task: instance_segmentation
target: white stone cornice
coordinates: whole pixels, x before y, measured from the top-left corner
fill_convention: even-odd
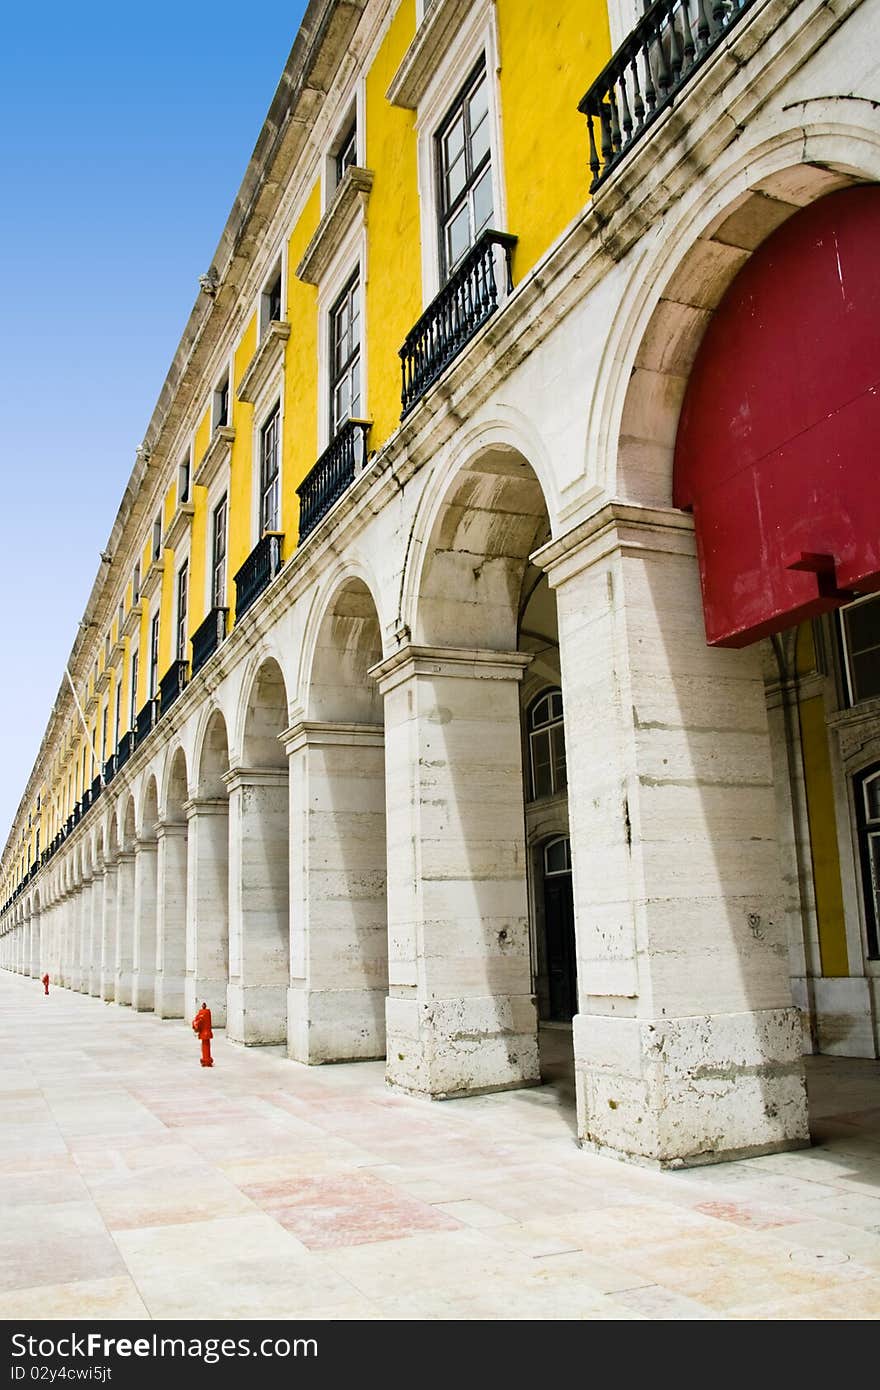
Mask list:
[[[183,809],[188,821],[199,816],[216,816],[228,814],[228,798],[225,796],[218,798],[193,797],[183,802]]]
[[[238,401],[252,404],[259,396],[283,359],[284,346],[290,335],[290,326],[288,322],[275,320],[270,323],[263,338],[258,345],[237,389],[236,394]]]
[[[386,93],[387,100],[394,105],[413,110],[417,108],[438,66],[472,7],[472,0],[433,0],[405,54]]]
[[[352,746],[384,747],[384,725],[337,722],[302,721],[293,725],[278,737],[289,756],[303,747]]]
[[[206,487],[210,487],[231,455],[231,446],[235,439],[235,428],[227,425],[217,427],[214,431],[205,452],[197,465],[193,479],[194,485]]]
[[[695,544],[692,515],[674,508],[642,507],[618,501],[608,501],[585,520],[561,537],[550,541],[530,556],[531,563],[546,573],[551,587],[555,587],[616,551],[639,552],[649,551],[695,555]]]
[[[140,600],[130,607],[124,618],[122,630],[123,637],[133,637],[139,630],[143,607]]]
[[[383,695],[405,680],[415,676],[425,676],[431,678],[469,678],[485,680],[521,680],[525,670],[532,661],[531,653],[436,646],[407,645],[371,668],[368,674],[376,681]]]
[[[141,593],[142,598],[149,600],[156,591],[160,588],[165,567],[164,556],[152,561],[142,582]]]
[[[365,213],[374,178],[373,171],[357,166],[350,166],[346,172],[336,190],[333,198],[296,269],[296,277],[307,284],[318,285],[348,230],[356,209],[360,208]]]
[[[173,550],[177,549],[186,537],[193,518],[195,508],[192,502],[188,501],[178,504],[165,536],[165,546]]]

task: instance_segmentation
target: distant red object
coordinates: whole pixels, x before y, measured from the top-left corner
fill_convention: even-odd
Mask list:
[[[49,992],[49,976],[46,972],[42,977],[41,981],[44,987],[44,992],[47,996]]]
[[[213,1066],[210,1043],[213,1036],[211,1013],[204,1002],[192,1021],[192,1027],[201,1042],[201,1066],[206,1067]]]
[[[674,503],[694,513],[708,643],[737,647],[834,608],[859,593],[880,589],[880,490],[876,479],[880,413],[880,281],[876,253],[880,242],[880,187],[865,185],[830,194],[790,218],[760,246],[731,285],[713,317],[693,364],[681,414],[675,450]]]

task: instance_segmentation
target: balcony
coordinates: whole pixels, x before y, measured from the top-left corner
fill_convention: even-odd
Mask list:
[[[81,815],[83,815],[91,808],[92,800],[91,789],[87,787],[83,792],[81,802]]]
[[[162,714],[166,712],[186,687],[188,676],[188,663],[185,659],[174,661],[160,682],[159,691],[159,708]]]
[[[296,490],[300,500],[299,543],[300,545],[363,469],[367,455],[367,439],[371,425],[370,421],[349,419],[339,430],[331,443]]]
[[[655,0],[579,103],[579,109],[588,119],[591,179],[590,193],[597,189],[658,116],[668,108],[693,75],[755,0]]]
[[[117,754],[111,754],[109,758],[104,762],[102,770],[103,782],[105,787],[109,785],[112,781],[117,769],[116,765],[117,759]]]
[[[115,757],[115,763],[114,774],[119,772],[128,760],[135,748],[135,738],[133,730],[129,730],[120,740]]]
[[[100,795],[103,788],[102,779],[100,775],[94,778],[91,784],[90,791],[90,804],[94,805]]]
[[[206,618],[198,628],[191,639],[192,654],[191,671],[193,677],[215,652],[226,636],[229,608],[216,607],[211,609]]]
[[[282,533],[274,532],[266,532],[234,577],[236,589],[236,620],[240,619],[274,578],[281,566],[281,544],[284,538]]]
[[[140,746],[151,731],[158,719],[158,701],[154,698],[150,698],[139,712],[136,718],[134,743],[136,748]]]
[[[451,278],[422,315],[408,335],[399,353],[402,364],[402,419],[406,416],[495,311],[501,298],[512,290],[511,255],[517,237],[487,229],[469,251]]]

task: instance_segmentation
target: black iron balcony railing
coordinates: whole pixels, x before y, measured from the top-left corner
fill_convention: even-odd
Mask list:
[[[116,754],[111,754],[108,759],[104,762],[102,770],[103,782],[105,787],[111,783],[116,772]]]
[[[402,419],[407,414],[495,311],[501,297],[512,290],[511,257],[516,237],[490,229],[483,233],[444,286],[411,330],[399,352],[402,365]]]
[[[158,701],[154,698],[150,698],[139,712],[136,718],[135,731],[135,747],[139,747],[155,725],[158,717]]]
[[[115,756],[115,761],[114,774],[119,772],[128,760],[134,750],[135,744],[134,730],[129,730],[122,737],[119,742]]]
[[[99,775],[93,779],[90,790],[91,798],[91,804],[94,804],[100,795],[103,787],[102,781],[102,777]]]
[[[228,613],[228,608],[216,607],[211,609],[207,616],[191,638],[192,654],[191,671],[193,677],[214,653],[226,636]]]
[[[372,422],[358,419],[349,419],[341,426],[333,440],[296,490],[300,501],[299,544],[306,538],[363,469],[367,455],[367,439]]]
[[[673,103],[675,96],[755,0],[654,0],[579,103],[579,110],[587,117],[590,148],[591,192],[597,188],[658,115]]]
[[[162,714],[166,712],[186,687],[188,676],[188,663],[185,659],[173,662],[161,680],[159,690],[159,708]]]
[[[281,565],[281,546],[283,535],[277,532],[268,532],[262,537],[234,577],[236,588],[236,619],[239,620],[276,575]]]
[[[83,792],[80,809],[83,816],[90,807],[92,800],[91,789],[86,787]]]

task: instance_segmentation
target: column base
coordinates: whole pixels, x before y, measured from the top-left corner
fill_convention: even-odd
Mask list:
[[[116,992],[116,984],[115,975],[108,975],[102,973],[99,990],[99,996],[106,1002],[115,1002]]]
[[[407,1093],[438,1099],[455,1098],[540,1084],[535,1003],[531,996],[488,997],[427,1001],[391,997],[386,1002],[387,1042],[386,1082]]]
[[[787,1009],[653,1020],[578,1014],[573,1028],[579,1140],[582,1146],[610,1156],[662,1168],[702,1165],[806,1146],[810,1141],[798,1010]]]
[[[213,1027],[224,1029],[227,1025],[227,1002],[228,980],[224,977],[216,979],[188,976],[184,982],[184,1018],[192,1020],[204,1000],[211,1010]]]
[[[287,1044],[286,987],[263,985],[246,986],[230,983],[227,990],[227,1008],[226,1029],[227,1039],[252,1046]]]
[[[160,974],[155,977],[155,996],[154,1011],[160,1018],[182,1018],[184,1014],[184,980],[182,976],[168,976]]]
[[[290,1059],[311,1065],[340,1062],[384,1059],[386,1055],[385,1022],[386,991],[375,989],[318,991],[295,986],[287,991],[287,1048]]]
[[[132,978],[132,996],[131,1001],[133,1009],[137,1011],[153,1011],[155,1003],[155,976],[153,972],[135,971]]]
[[[130,1006],[132,1001],[132,976],[130,972],[117,972],[115,983],[115,1002],[121,1005]]]
[[[90,976],[88,993],[93,997],[101,997],[101,982],[100,975],[93,970]]]

